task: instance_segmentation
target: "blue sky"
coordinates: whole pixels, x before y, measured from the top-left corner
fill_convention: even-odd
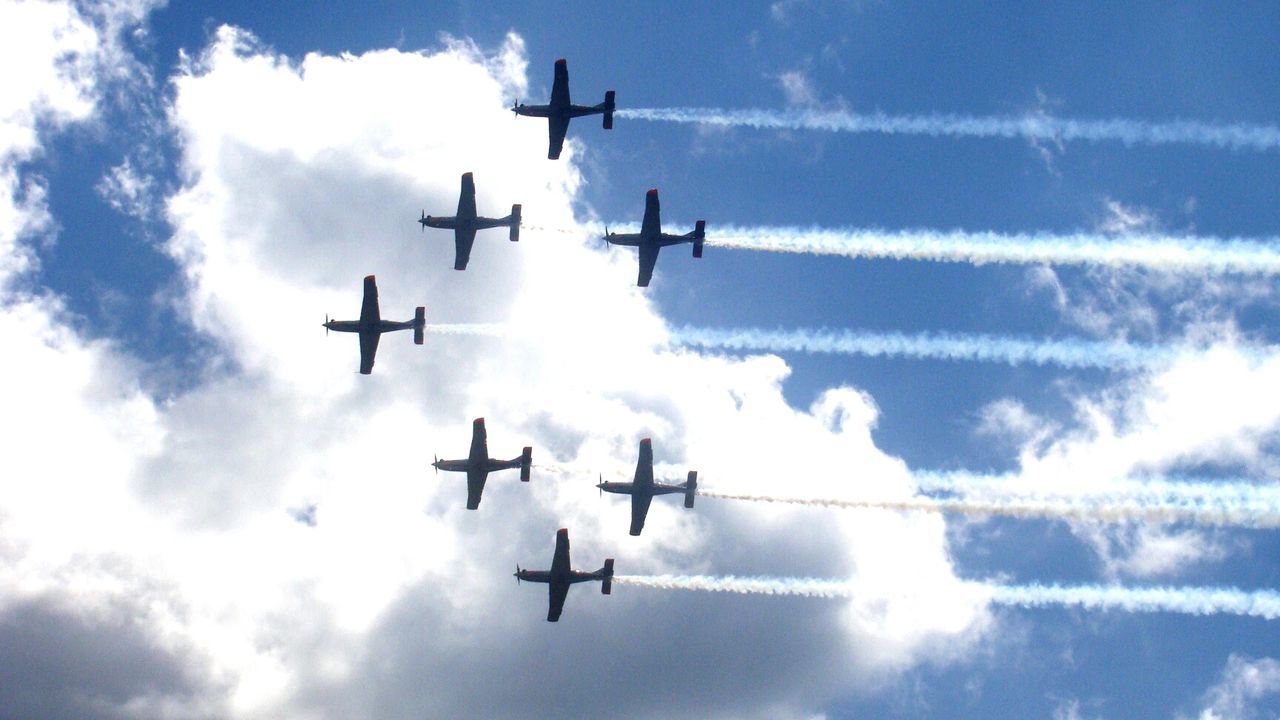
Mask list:
[[[1125,476],[1173,476],[1209,488],[1242,479],[1273,503],[1280,404],[1274,279],[1263,273],[853,258],[716,247],[716,229],[819,228],[1099,235],[1123,244],[1134,235],[1277,238],[1278,149],[708,127],[620,117],[608,132],[592,117],[572,123],[565,158],[546,161],[544,124],[503,111],[514,100],[545,102],[555,58],[568,58],[574,101],[594,103],[614,88],[619,109],[671,107],[1104,119],[1276,126],[1277,7],[1105,3],[1059,6],[807,2],[563,9],[550,4],[262,3],[81,5],[27,0],[4,8],[31,38],[59,37],[60,49],[14,42],[10,60],[55,70],[5,89],[3,128],[31,130],[34,146],[4,134],[3,325],[12,338],[8,420],[21,484],[0,492],[0,649],[0,666],[49,667],[45,702],[21,673],[0,681],[28,716],[548,716],[1250,718],[1280,713],[1276,621],[1252,617],[1007,606],[972,599],[965,583],[1280,588],[1275,529],[834,509],[702,498],[692,512],[656,500],[643,538],[626,536],[623,503],[596,497],[587,479],[630,473],[639,437],[653,436],[659,463],[673,474],[697,467],[708,489],[771,496],[903,501],[924,496],[915,473],[946,470],[1010,476],[992,495],[968,488],[974,502],[1047,495],[1087,509],[1124,495]],[[1199,344],[1165,367],[1088,369],[955,360],[667,349],[667,327],[818,328]],[[619,574],[850,578],[861,594],[848,601],[659,590],[619,584],[608,599],[577,587],[558,626],[542,623],[542,589],[508,587],[510,566],[542,567],[559,526],[571,527],[576,566],[617,556]],[[373,377],[354,377],[355,342],[319,332],[321,318],[357,313],[360,276],[378,274],[385,318],[427,304],[429,323],[508,323],[522,330],[504,338],[436,335],[422,348],[384,337]],[[542,469],[527,487],[495,475],[476,514],[461,510],[461,484],[427,474],[430,456],[465,453],[470,419],[485,414],[495,456],[531,443]],[[451,214],[460,172],[474,169],[482,214],[523,201],[527,228],[518,246],[481,234],[466,273],[453,273],[448,238],[413,226],[417,213]],[[700,261],[678,246],[662,252],[652,288],[634,290],[635,251],[602,248],[600,224],[639,223],[647,188],[660,188],[665,229],[679,233],[705,218],[710,246]],[[129,680],[101,670],[123,654],[145,669]],[[82,638],[54,643],[45,626]],[[314,528],[290,519],[312,506]]]

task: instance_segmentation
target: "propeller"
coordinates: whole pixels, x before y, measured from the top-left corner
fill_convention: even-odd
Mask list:
[[[602,487],[603,483],[602,472],[599,476],[600,483],[597,485],[598,491],[598,496],[602,498],[602,494],[603,492]]]
[[[425,232],[426,226],[426,221],[425,210],[423,210],[421,217],[419,221],[421,225],[421,230]]]
[[[520,575],[521,569],[517,562],[516,571],[514,575],[517,580],[518,586],[521,581]]]
[[[326,313],[324,326],[326,330],[326,336],[328,336],[330,331],[329,324],[330,320],[328,314]]]
[[[432,465],[435,470],[435,474],[438,475],[439,468],[438,467],[438,463],[439,461],[438,456],[433,454],[433,463]]]

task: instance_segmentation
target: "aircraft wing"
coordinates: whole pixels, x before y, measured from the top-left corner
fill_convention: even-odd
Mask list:
[[[633,536],[639,536],[643,528],[652,499],[651,493],[632,492],[632,519],[629,534]]]
[[[478,418],[473,421],[473,435],[469,453],[469,459],[474,466],[479,466],[486,462],[489,458],[487,447],[487,433],[485,427],[484,418]]]
[[[567,64],[564,58],[556,61],[554,69],[554,76],[550,104],[553,106],[561,106],[566,108],[571,104],[569,88],[569,78],[567,70]]]
[[[455,270],[465,270],[469,261],[469,256],[473,246],[476,232],[475,226],[467,228],[455,228]]]
[[[361,324],[368,326],[377,326],[380,322],[380,315],[378,299],[378,293],[375,276],[369,275],[364,278],[363,298],[360,319]]]
[[[558,159],[561,153],[569,123],[569,118],[566,116],[552,116],[548,118],[549,140],[549,144],[548,159]]]
[[[468,470],[467,475],[468,496],[467,503],[467,509],[474,510],[478,508],[487,478],[488,472],[482,469],[480,470]]]
[[[641,234],[648,236],[656,236],[661,234],[660,215],[660,207],[657,189],[650,189],[646,195],[646,203],[645,210],[642,222]]]
[[[381,334],[376,328],[372,330],[362,331],[359,334],[359,339],[361,359],[359,372],[366,375],[371,374]],[[374,307],[374,314],[377,314],[375,296]]]
[[[647,287],[651,280],[654,270],[660,247],[655,244],[643,243],[639,247],[639,272],[637,285],[641,287]]]
[[[472,172],[467,172],[462,175],[460,196],[456,216],[459,220],[470,218],[474,218],[476,214],[475,187]]]
[[[571,570],[570,563],[570,554],[568,533],[567,529],[561,529],[557,531],[555,552],[550,573],[563,577],[567,577]]]
[[[549,585],[549,609],[547,619],[550,623],[558,621],[563,609],[564,604],[566,600],[570,585],[566,582],[551,582]]]

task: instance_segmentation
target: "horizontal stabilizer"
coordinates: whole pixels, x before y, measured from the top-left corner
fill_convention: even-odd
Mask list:
[[[614,558],[607,558],[605,562],[603,570],[605,576],[602,582],[602,594],[606,595],[611,594],[611,587],[613,572]]]
[[[605,94],[603,121],[603,128],[607,130],[612,129],[613,125],[613,115],[615,108],[615,91],[609,90]]]
[[[693,258],[702,258],[705,238],[705,220],[698,220],[694,231],[692,235],[694,239],[693,246]]]
[[[520,470],[520,480],[526,482],[530,481],[532,446],[525,446],[522,452]]]
[[[522,208],[521,204],[513,204],[511,212],[511,222],[509,236],[510,241],[515,242],[519,240],[519,234],[522,216]]]
[[[684,508],[693,508],[697,489],[697,471],[689,471],[685,489]]]
[[[418,306],[415,311],[414,330],[414,343],[418,345],[424,344],[425,322],[425,306]]]

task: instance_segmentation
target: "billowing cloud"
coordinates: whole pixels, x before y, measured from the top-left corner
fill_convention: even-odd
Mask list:
[[[571,137],[561,162],[545,161],[545,125],[513,121],[502,107],[525,83],[522,45],[514,35],[493,54],[451,39],[439,53],[382,52],[284,59],[243,31],[222,27],[208,49],[183,61],[168,118],[179,138],[181,186],[165,204],[174,233],[165,245],[184,277],[181,311],[216,351],[188,391],[162,398],[145,392],[138,366],[108,343],[87,343],[61,322],[55,304],[6,313],[2,330],[25,365],[3,379],[6,396],[28,411],[17,467],[37,468],[27,483],[5,486],[0,523],[6,560],[0,590],[10,614],[48,605],[96,626],[123,612],[137,622],[116,650],[155,670],[124,684],[102,678],[103,713],[279,717],[620,714],[668,717],[718,707],[725,716],[803,716],[833,698],[867,690],[923,660],[960,658],[991,622],[979,601],[957,591],[941,518],[881,512],[837,514],[700,501],[694,511],[656,500],[642,538],[627,536],[627,503],[596,496],[595,475],[629,475],[639,438],[652,435],[662,471],[702,468],[707,482],[748,492],[783,484],[797,493],[906,497],[913,491],[905,465],[874,446],[875,402],[856,388],[832,388],[805,410],[789,406],[780,391],[789,369],[776,357],[725,358],[668,350],[666,324],[634,282],[634,255],[602,252],[591,237],[535,229],[574,226],[583,146]],[[576,566],[593,567],[614,556],[620,572],[763,572],[858,578],[869,592],[851,601],[705,597],[620,586],[606,599],[581,586],[571,594],[561,624],[545,624],[545,588],[515,586],[513,565],[546,566],[555,528],[570,527]],[[511,321],[529,331],[521,340],[435,335],[416,348],[403,333],[383,338],[373,376],[356,376],[356,339],[319,328],[324,313],[355,318],[363,275],[377,275],[384,318],[405,318],[422,303],[431,322]],[[480,212],[496,216],[520,201],[528,227],[515,245],[501,233],[481,233],[466,273],[452,271],[452,237],[414,225],[419,210],[450,215],[463,171],[475,174]],[[429,457],[465,455],[471,418],[484,415],[495,456],[536,448],[532,483],[494,474],[478,512],[465,511],[462,478],[429,474]]]
[[[1195,716],[1200,720],[1242,720],[1267,716],[1258,712],[1256,706],[1262,699],[1280,693],[1280,663],[1272,658],[1262,658],[1255,660],[1232,654],[1218,682],[1203,694],[1201,711]]]

